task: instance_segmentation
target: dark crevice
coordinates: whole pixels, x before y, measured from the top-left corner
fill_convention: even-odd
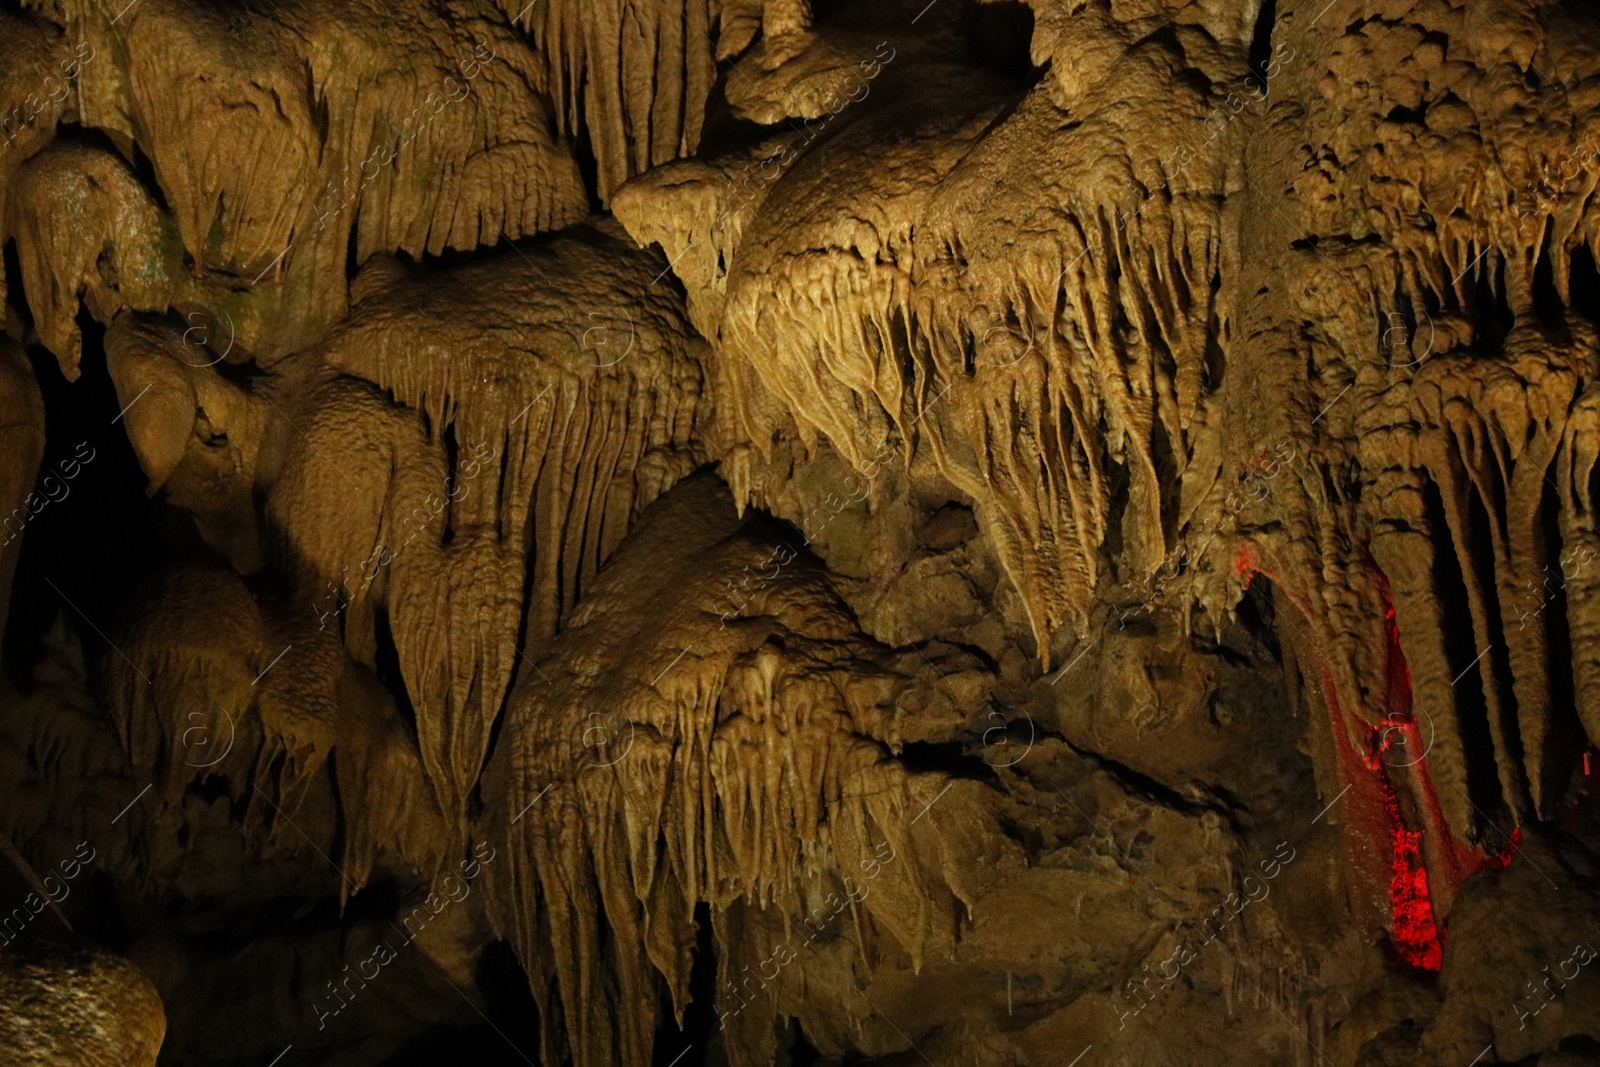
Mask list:
[[[69,383],[52,355],[38,347],[28,350],[44,401],[46,437],[43,458],[34,489],[45,502],[25,524],[5,635],[4,662],[13,682],[25,690],[34,668],[44,657],[43,639],[60,612],[81,638],[88,663],[107,649],[106,637],[121,606],[140,580],[182,557],[216,561],[215,553],[201,542],[191,519],[145,493],[147,480],[121,423],[113,422],[122,408],[105,363],[104,329],[83,311],[77,321],[83,337],[80,379]],[[63,488],[46,493],[44,478],[59,477]]]
[[[982,757],[983,750],[981,740],[971,743],[959,741],[939,742],[906,742],[897,756],[909,774],[946,774],[953,778],[994,781],[994,770]],[[998,730],[1005,727],[997,723],[987,723],[980,715],[976,720],[976,732],[981,733],[984,725],[995,725]]]
[[[780,1054],[787,1052],[787,1061],[779,1060],[787,1063],[788,1067],[812,1067],[823,1062],[823,1056],[807,1037],[799,1019],[789,1020],[781,1045],[787,1048],[780,1048]]]
[[[414,707],[405,685],[387,608],[374,606],[375,674],[394,699],[396,710],[415,734],[416,720]]]
[[[652,1067],[701,1067],[712,1062],[710,1052],[713,1038],[719,1031],[715,1001],[717,966],[717,957],[710,907],[702,901],[694,907],[695,944],[688,986],[689,1002],[685,1008],[682,1026],[676,1024],[670,997],[664,985],[660,987],[659,1019],[651,1062]]]
[[[347,244],[345,270],[347,284],[355,279],[362,266],[362,260],[359,254],[359,242],[360,222],[358,210],[351,220]]]
[[[1422,126],[1426,126],[1426,105],[1416,108],[1410,108],[1403,106],[1397,105],[1386,115],[1386,122],[1400,124],[1412,124]]]
[[[1235,608],[1235,617],[1242,628],[1270,654],[1275,662],[1282,663],[1282,652],[1277,625],[1277,608],[1273,598],[1273,584],[1266,575],[1258,574],[1251,580],[1246,595]],[[1219,638],[1214,647],[1215,652],[1230,664],[1243,667],[1259,666],[1244,652],[1236,650]]]
[[[428,507],[441,507],[448,501],[456,498],[461,476],[461,444],[457,435],[457,423],[451,422],[446,424],[441,434],[441,442],[445,455],[445,493],[446,501],[435,502],[430,500]],[[445,520],[441,547],[448,547],[454,539],[455,529],[453,522],[454,516],[445,510]]]
[[[1125,550],[1126,538],[1123,527],[1131,492],[1129,471],[1126,464],[1113,461],[1107,464],[1107,496],[1108,502],[1104,551],[1107,561],[1114,562],[1122,556]]]
[[[1508,300],[1505,275],[1506,265],[1504,260],[1490,252],[1484,255],[1483,260],[1470,269],[1471,293],[1469,312],[1475,327],[1474,349],[1479,358],[1501,355],[1504,350],[1504,343],[1514,323],[1514,316]]]
[[[1226,377],[1227,365],[1226,353],[1221,344],[1222,323],[1220,317],[1222,302],[1218,299],[1222,284],[1220,268],[1212,277],[1210,284],[1210,304],[1212,310],[1207,330],[1205,351],[1206,387],[1209,393],[1215,394],[1220,390]]]
[[[1570,251],[1568,261],[1569,283],[1568,302],[1572,312],[1582,316],[1595,326],[1600,326],[1600,269],[1588,244],[1581,244]]]
[[[1433,565],[1431,586],[1438,600],[1447,667],[1452,678],[1458,679],[1452,692],[1467,778],[1466,786],[1473,801],[1488,811],[1503,811],[1504,804],[1482,683],[1488,678],[1485,664],[1479,660],[1470,604],[1437,486],[1429,480],[1423,487],[1424,516],[1432,540]]]
[[[569,142],[576,161],[582,183],[587,195],[591,213],[601,213],[604,209],[600,193],[599,164],[588,123],[580,120],[575,134]],[[586,84],[579,92],[575,105],[576,113],[581,116],[586,115],[588,88]]]
[[[151,197],[164,218],[174,218],[155,170],[154,164],[137,140],[131,143],[131,157],[123,156],[143,188]]]
[[[1011,0],[1001,2],[968,4],[962,11],[969,57],[978,67],[1030,87],[1042,76],[1042,68],[1034,66],[1031,55],[1031,41],[1034,29],[1034,17],[1031,7]]]
[[[1559,525],[1560,505],[1554,486],[1545,478],[1539,516],[1548,558],[1542,573],[1544,608],[1541,617],[1544,629],[1549,705],[1544,751],[1538,755],[1545,796],[1538,799],[1542,811],[1563,803],[1581,770],[1581,756],[1586,744],[1586,735],[1577,712],[1573,668],[1573,652],[1567,611],[1566,576],[1562,565],[1563,551]]]
[[[1539,321],[1547,326],[1563,328],[1566,312],[1565,304],[1555,283],[1552,249],[1554,227],[1552,223],[1545,227],[1532,278],[1532,293],[1534,314]]]
[[[1191,817],[1196,817],[1206,813],[1216,814],[1237,829],[1237,819],[1240,813],[1213,799],[1202,801],[1189,798],[1170,787],[1112,758],[1081,748],[1063,736],[1063,741],[1077,755],[1089,761],[1109,776],[1124,792]]]
[[[1276,21],[1276,0],[1264,0],[1259,10],[1256,23],[1254,27],[1249,53],[1249,66],[1252,73],[1269,71],[1272,51],[1272,37]]]

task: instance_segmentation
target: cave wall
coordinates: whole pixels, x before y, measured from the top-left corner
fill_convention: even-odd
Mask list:
[[[1600,20],[1572,0],[1035,0],[1031,3],[610,0],[319,6],[29,2],[0,8],[0,442],[0,791],[0,1063],[351,1064],[473,1061],[555,1064],[1423,1064],[1600,1062],[1599,872],[1600,660],[1593,651],[1600,354]]]

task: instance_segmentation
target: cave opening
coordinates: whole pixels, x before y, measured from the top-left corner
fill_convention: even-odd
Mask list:
[[[37,482],[30,488],[41,506],[26,524],[32,535],[19,538],[16,585],[5,633],[6,670],[19,690],[26,692],[44,655],[44,638],[60,615],[90,653],[110,652],[103,633],[142,578],[188,554],[207,555],[187,518],[144,492],[145,477],[126,435],[117,424],[121,406],[106,369],[102,326],[85,312],[76,320],[85,340],[79,379],[69,383],[48,353],[34,348],[29,354],[44,400],[46,433]]]

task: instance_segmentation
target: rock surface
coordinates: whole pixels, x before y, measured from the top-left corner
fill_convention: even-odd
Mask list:
[[[957,1064],[1410,1067],[1600,1063],[1600,563],[1600,206],[1600,21],[1572,0],[544,0],[509,4],[33,0],[0,12],[0,510],[0,842],[57,884],[0,884],[22,927],[0,950],[0,1062],[324,1066],[523,1062],[580,1067]]]

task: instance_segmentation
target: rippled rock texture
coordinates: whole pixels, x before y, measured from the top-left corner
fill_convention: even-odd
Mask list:
[[[1600,1064],[1600,15],[1576,0],[515,0],[326,5],[313,0],[15,0],[0,9],[0,511],[0,1064],[333,1067],[457,1063],[592,1067],[1307,1065]]]

